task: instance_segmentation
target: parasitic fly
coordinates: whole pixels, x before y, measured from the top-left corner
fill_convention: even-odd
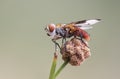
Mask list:
[[[91,19],[89,20],[85,20],[73,22],[66,24],[51,24],[47,25],[47,27],[45,29],[47,33],[47,35],[51,37],[53,42],[59,46],[60,47],[58,43],[55,41],[61,38],[63,39],[62,42],[63,43],[66,38],[69,38],[73,36],[76,38],[77,37],[83,41],[84,43],[84,40],[87,41],[91,40],[90,39],[90,38],[89,34],[85,31],[92,28],[91,24],[92,25],[95,24],[99,22],[100,22],[101,19]]]

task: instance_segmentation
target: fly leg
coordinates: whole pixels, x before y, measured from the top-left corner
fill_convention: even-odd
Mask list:
[[[83,44],[84,42],[84,45],[88,47],[89,48],[88,44],[82,39],[81,40]]]
[[[77,38],[82,41],[83,44],[89,48],[88,44],[83,40],[83,37],[80,33],[80,38]]]
[[[58,46],[60,50],[61,48],[60,46],[59,43],[56,42],[56,40],[52,40],[52,41],[55,45],[55,53],[58,49],[57,48]]]
[[[62,41],[62,45],[66,42],[66,38],[63,38]]]
[[[57,45],[59,48],[59,44],[54,40],[52,40],[55,45],[55,47],[54,58],[53,62],[57,62],[58,54],[58,50]]]

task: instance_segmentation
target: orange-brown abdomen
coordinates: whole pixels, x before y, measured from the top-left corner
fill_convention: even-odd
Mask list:
[[[90,36],[89,35],[85,30],[79,29],[79,34],[81,37],[82,38],[86,40],[87,41],[91,40],[90,39]]]

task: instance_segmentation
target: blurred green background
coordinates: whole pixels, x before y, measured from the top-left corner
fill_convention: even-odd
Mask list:
[[[69,23],[69,22],[81,20],[86,19],[90,19],[99,18],[103,21],[97,24],[93,25],[94,29],[87,31],[89,32],[91,36],[91,40],[89,43],[91,50],[91,57],[90,57],[80,66],[75,67],[70,65],[67,65],[67,66],[57,78],[58,79],[120,79],[120,45],[120,11],[120,0],[0,0],[0,79],[48,79],[52,59],[54,51],[54,45],[46,34],[44,30],[47,24],[52,23]],[[59,67],[63,62],[61,58],[61,55],[59,53],[59,61],[57,67]]]

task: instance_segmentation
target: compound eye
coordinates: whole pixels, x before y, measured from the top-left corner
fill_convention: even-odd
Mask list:
[[[50,32],[53,32],[55,28],[55,25],[54,24],[50,24],[49,26],[48,24],[48,28]]]

